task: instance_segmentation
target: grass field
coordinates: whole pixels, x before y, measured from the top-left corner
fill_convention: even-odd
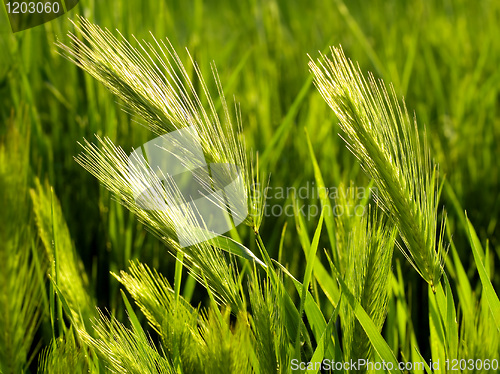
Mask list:
[[[500,303],[496,291],[500,285],[500,193],[500,2],[440,1],[289,1],[133,1],[117,2],[83,1],[67,14],[38,27],[11,34],[4,9],[0,11],[0,264],[0,373],[38,372],[208,372],[306,372],[292,362],[361,359],[377,362],[440,362],[440,368],[418,367],[410,372],[498,372],[475,364],[500,359]],[[259,186],[269,185],[262,221],[238,226],[227,234],[233,241],[186,250],[168,242],[163,231],[136,211],[117,202],[124,196],[112,193],[75,161],[85,139],[96,143],[96,135],[109,138],[128,153],[155,137],[147,118],[89,74],[64,57],[58,42],[70,46],[69,31],[84,38],[71,22],[79,15],[138,46],[133,36],[148,43],[169,38],[207,112],[209,103],[185,47],[198,65],[219,116],[224,117],[224,103],[219,96],[210,65],[215,63],[234,124],[236,102],[241,113],[241,133],[249,163],[258,164]],[[365,114],[366,92],[357,93],[347,78],[344,91],[334,91],[330,78],[308,64],[321,56],[333,59],[329,46],[341,46],[346,56],[359,65],[360,72],[393,84],[395,95],[406,102],[410,121],[380,115],[388,102]],[[439,166],[439,177],[435,181],[431,167],[417,167],[427,144],[431,162]],[[120,59],[94,62],[110,69],[120,81]],[[409,135],[398,152],[398,137],[382,133],[392,126]],[[268,267],[238,255],[244,246]],[[337,217],[320,212],[332,206],[343,210]],[[367,191],[376,191],[386,209],[381,209]],[[336,197],[320,195],[321,185],[337,192]],[[235,158],[219,155],[215,149],[214,159],[226,163]],[[373,155],[380,151],[388,163],[379,162]],[[256,180],[248,180],[247,189],[253,192]],[[458,360],[458,371],[452,371],[453,360]],[[344,372],[366,372],[366,367]]]

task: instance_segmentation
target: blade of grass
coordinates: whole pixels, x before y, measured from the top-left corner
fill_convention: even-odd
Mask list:
[[[458,357],[459,338],[458,327],[455,305],[453,295],[446,272],[443,272],[443,278],[445,282],[446,293],[447,309],[446,325],[447,335],[448,357],[452,358],[454,357]]]
[[[313,270],[315,278],[330,302],[335,308],[339,298],[339,292],[338,287],[321,262],[316,258]],[[310,241],[306,226],[297,204],[297,200],[293,196],[294,202],[293,206],[294,208],[294,216],[299,237],[300,242],[307,261],[310,248]]]
[[[296,336],[301,317],[296,307],[287,291],[282,281],[273,267],[272,261],[263,242],[259,232],[255,232],[256,240],[260,251],[264,259],[266,265],[265,269],[273,287],[280,289],[283,294],[284,309],[285,311],[285,324],[288,336]],[[308,336],[306,336],[307,340]]]
[[[323,223],[324,215],[324,210],[322,210],[316,230],[313,239],[309,249],[308,259],[305,272],[302,289],[300,305],[299,310],[299,315],[301,319],[304,311],[304,306],[307,297],[309,284],[311,280],[314,265],[316,261],[316,254],[319,243],[319,240]],[[302,323],[299,326],[295,343],[295,357],[300,360],[300,339]]]
[[[500,301],[493,287],[482,262],[479,252],[483,252],[481,245],[474,228],[468,218],[466,218],[467,220],[469,235],[470,242],[473,253],[474,258],[479,274],[483,289],[484,296],[486,297],[498,331],[500,332]]]
[[[272,170],[273,163],[276,163],[285,145],[287,139],[287,135],[290,133],[289,129],[294,122],[294,120],[303,102],[307,96],[307,94],[312,85],[313,77],[309,76],[301,88],[290,108],[272,138],[268,143],[260,158],[260,162],[263,167],[263,170]]]
[[[339,255],[336,241],[335,236],[335,224],[333,216],[333,211],[321,171],[318,164],[307,129],[305,129],[306,137],[307,142],[311,160],[312,161],[316,183],[319,193],[320,202],[321,202],[322,209],[326,209],[325,222],[330,243],[334,256],[335,263],[338,264],[339,262]]]
[[[439,361],[444,362],[446,358],[445,335],[443,330],[442,317],[439,305],[440,303],[438,294],[441,295],[443,291],[440,283],[438,283],[435,288],[435,294],[429,286],[428,290],[429,310],[429,319],[430,341],[432,360],[435,362]]]
[[[316,367],[316,363],[321,363],[324,358],[326,352],[326,357],[333,357],[328,354],[332,347],[331,341],[332,339],[332,333],[339,313],[340,307],[340,301],[335,309],[333,314],[325,328],[323,333],[320,338],[316,349],[310,361],[312,362],[314,367]],[[318,370],[312,369],[307,371],[307,373],[317,373],[319,369]]]
[[[424,364],[424,367],[427,374],[433,374],[433,372],[421,354],[419,350],[415,347],[414,351],[415,351],[416,354]]]
[[[307,292],[306,300],[304,306],[304,310],[306,314],[308,322],[316,340],[316,342],[320,340],[322,335],[327,327],[327,323],[319,306],[315,301],[310,292]],[[294,284],[299,295],[303,294],[302,293],[303,287],[302,283],[295,278],[284,266],[277,262],[276,263],[286,275],[290,277]],[[334,352],[332,348],[326,352],[328,357],[334,357]],[[338,307],[338,301],[337,304]]]
[[[308,92],[312,85],[313,81],[313,77],[309,76],[306,80],[295,98],[286,115],[272,137],[262,155],[261,159],[261,163],[264,167],[263,170],[272,170],[273,163],[275,164],[282,152],[289,133],[290,133],[289,128],[294,123],[294,119],[297,115],[302,104],[306,97]],[[323,52],[327,51],[329,47],[326,47]],[[330,41],[327,46],[332,45]]]
[[[393,370],[389,370],[389,372],[399,373],[402,374],[402,373],[398,366],[398,362],[394,354],[387,343],[379,332],[377,328],[366,312],[350,291],[346,284],[336,269],[334,268],[337,275],[337,279],[341,288],[342,293],[353,310],[357,319],[363,328],[371,342],[374,349],[380,357],[382,359],[387,363],[392,363]]]
[[[267,266],[246,247],[230,238],[225,236],[217,236],[207,240],[210,244],[214,246],[227,252],[248,260],[251,260],[256,262],[263,267]]]
[[[135,333],[140,334],[142,339],[147,340],[145,333],[136,315],[123,290],[120,290],[128,315],[133,327],[133,329]]]
[[[175,270],[174,287],[175,299],[178,300],[179,298],[181,286],[182,278],[183,262],[184,254],[181,252],[179,252],[176,257]]]

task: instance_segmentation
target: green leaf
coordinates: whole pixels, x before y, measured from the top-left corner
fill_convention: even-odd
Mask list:
[[[452,291],[449,282],[448,278],[445,272],[443,272],[443,276],[445,284],[446,290],[447,313],[446,326],[447,339],[448,351],[448,357],[452,358],[454,357],[458,357],[458,348],[459,344],[458,327],[455,305]]]
[[[483,292],[489,305],[491,311],[498,331],[500,331],[500,301],[491,283],[480,257],[479,251],[483,252],[481,245],[474,228],[468,218],[467,219],[468,227],[471,246],[473,252],[474,258],[479,274],[483,288]]]
[[[306,261],[308,258],[310,243],[310,238],[308,234],[307,227],[304,221],[304,219],[299,209],[297,197],[296,199],[295,193],[292,197],[293,202],[294,216],[295,221],[298,235],[299,235],[299,240],[304,251],[304,255],[306,256]]]
[[[301,299],[300,304],[299,313],[300,319],[304,310],[304,306],[307,297],[309,284],[312,277],[313,268],[316,261],[316,254],[319,243],[320,234],[323,223],[324,211],[323,209],[314,235],[313,240],[310,246],[308,256],[306,256],[308,259],[306,267],[301,295]],[[295,357],[300,359],[300,336],[302,324],[299,324],[295,346]]]
[[[333,211],[326,187],[312,146],[309,135],[306,128],[305,132],[311,160],[313,165],[315,179],[317,188],[319,192],[319,198],[321,203],[322,209],[326,209],[325,220],[325,226],[326,226],[329,239],[332,250],[335,257],[335,263],[339,264],[339,258],[336,240],[335,235],[335,224],[333,216]]]
[[[458,282],[457,289],[462,311],[467,314],[467,318],[472,319],[473,304],[472,296],[473,294],[471,285],[466,272],[463,266],[453,241],[450,241],[451,251],[457,279]]]
[[[387,343],[379,332],[377,328],[369,316],[350,291],[344,281],[334,267],[337,274],[337,279],[341,287],[342,293],[353,310],[356,317],[369,339],[380,358],[387,363],[392,363],[393,369],[388,372],[398,373],[402,374],[398,367],[398,362],[392,351]]]
[[[174,287],[175,297],[177,301],[179,298],[182,279],[183,262],[184,254],[181,252],[179,252],[176,257],[175,270]]]
[[[141,338],[147,341],[147,339],[143,329],[136,315],[123,290],[120,290],[125,305],[127,310],[130,321],[131,321],[134,332],[141,335]]]
[[[433,374],[432,370],[431,369],[428,364],[422,356],[420,352],[416,347],[414,350],[414,351],[416,354],[424,364],[424,367],[427,374]]]
[[[282,301],[284,305],[284,314],[285,326],[289,337],[296,336],[299,330],[299,326],[301,323],[301,316],[285,287],[282,280],[278,275],[273,266],[270,258],[261,237],[259,233],[256,233],[256,239],[262,255],[266,262],[265,270],[273,286],[274,287],[282,292],[283,297]],[[310,338],[306,331],[305,337],[308,341]]]
[[[337,285],[331,276],[317,257],[314,266],[314,276],[322,290],[332,305],[336,307],[340,296],[340,292]]]
[[[316,349],[310,361],[310,362],[315,363],[318,362],[318,363],[322,362],[325,356],[325,352],[327,353],[327,357],[333,358],[327,352],[331,350],[332,344],[332,334],[334,327],[336,321],[339,313],[340,307],[340,301],[335,309],[333,314],[325,328],[323,333],[320,338]],[[307,373],[316,373],[319,371],[312,369],[307,371]],[[336,343],[338,346],[338,340]],[[314,364],[314,368],[316,365]]]
[[[339,293],[338,286],[320,261],[316,258],[314,261],[314,267],[313,269],[315,278],[318,282],[323,291],[333,306],[336,307],[339,297]],[[310,247],[310,240],[305,223],[297,205],[297,200],[294,200],[294,216],[299,237],[300,242],[307,261]]]
[[[276,162],[278,159],[286,143],[287,135],[290,133],[289,128],[294,124],[294,120],[303,102],[306,97],[313,82],[313,76],[309,76],[306,80],[295,98],[286,115],[271,139],[268,143],[260,159],[261,164],[266,168],[271,169],[268,165]]]
[[[443,329],[443,316],[440,311],[443,307],[443,301],[441,299],[443,292],[440,282],[435,286],[435,294],[429,286],[428,288],[429,310],[429,323],[431,347],[432,360],[442,362],[446,359],[445,342],[445,335]]]
[[[306,314],[309,324],[314,336],[315,340],[319,342],[324,331],[327,326],[327,324],[319,306],[315,301],[310,292],[307,292],[306,300],[304,306],[304,310]],[[302,294],[303,287],[301,282],[296,279],[285,267],[278,262],[275,262],[282,270],[286,275],[288,275],[293,282],[299,294]],[[329,350],[325,353],[327,353],[327,357],[333,357],[334,355],[333,347],[329,347]],[[338,307],[338,301],[337,304]]]
[[[261,260],[250,251],[250,249],[228,237],[224,236],[215,236],[215,237],[208,239],[207,242],[216,247],[227,252],[240,257],[244,259],[251,260],[256,262],[260,265],[265,268],[266,266]],[[195,230],[203,231],[199,228]]]

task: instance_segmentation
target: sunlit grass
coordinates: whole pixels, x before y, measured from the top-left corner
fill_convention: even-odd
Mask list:
[[[1,34],[0,111],[2,221],[0,254],[7,269],[0,278],[6,292],[0,301],[5,328],[0,343],[0,372],[84,372],[290,372],[292,360],[368,358],[376,361],[496,358],[499,348],[498,263],[499,169],[496,163],[500,135],[498,113],[498,3],[476,5],[463,1],[405,4],[397,1],[365,3],[339,1],[298,5],[287,2],[229,3],[214,7],[198,2],[173,6],[167,2],[81,3],[68,17],[81,12],[91,19],[78,30],[65,17],[16,35]],[[270,178],[270,187],[299,187],[315,182],[316,187],[375,186],[379,200],[326,199],[322,196],[269,196],[268,204],[293,205],[292,216],[267,216],[229,231],[229,253],[205,243],[188,249],[179,248],[160,219],[133,208],[133,196],[122,206],[127,190],[116,180],[129,152],[154,137],[183,125],[185,111],[193,115],[206,137],[204,149],[215,161],[237,163],[246,169],[248,198],[258,173],[261,186]],[[199,96],[200,102],[182,109],[174,102],[178,86],[166,86],[155,68],[166,57],[173,58],[171,67],[185,85],[185,97]],[[328,216],[328,206],[363,205],[370,214],[360,217]],[[90,76],[57,54],[56,41],[71,46],[68,30],[78,44],[72,57]],[[303,204],[326,208],[324,216],[305,217],[300,213]],[[86,144],[79,161],[114,193],[114,197],[73,160],[82,150],[78,142]],[[83,48],[102,33],[93,24],[110,29],[98,46]],[[230,253],[251,253],[267,266]],[[309,56],[325,66],[308,71]],[[165,42],[157,57],[148,47],[157,43]],[[344,50],[330,55],[327,47],[341,44]],[[447,210],[447,226],[441,227],[443,207]],[[210,124],[218,118],[221,126],[210,132]],[[397,110],[404,97],[408,110]],[[217,66],[217,79],[212,79],[213,61]],[[399,245],[408,258],[392,248]],[[315,75],[321,95],[312,84]],[[345,138],[355,158],[337,133]]]

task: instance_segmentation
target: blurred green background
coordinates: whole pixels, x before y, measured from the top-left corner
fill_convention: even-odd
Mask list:
[[[108,137],[128,151],[154,137],[131,116],[124,112],[119,101],[101,85],[58,54],[54,45],[57,40],[68,43],[67,32],[74,30],[70,20],[79,14],[110,30],[118,29],[125,37],[150,40],[150,32],[158,39],[168,38],[188,67],[187,47],[207,79],[210,75],[210,62],[216,63],[227,99],[241,104],[242,122],[247,148],[253,153],[258,152],[262,172],[271,174],[270,187],[303,186],[314,180],[304,129],[308,130],[327,186],[337,186],[341,183],[363,186],[369,182],[339,136],[336,118],[315,89],[307,64],[310,56],[315,59],[331,45],[342,45],[347,56],[360,64],[361,69],[394,84],[395,92],[405,98],[409,111],[415,114],[421,131],[430,143],[432,154],[446,180],[441,201],[449,214],[449,230],[466,269],[473,261],[464,226],[459,223],[456,209],[465,209],[482,240],[489,239],[490,253],[499,257],[500,175],[500,2],[455,0],[405,2],[397,0],[351,1],[130,1],[83,1],[66,15],[44,25],[14,34],[7,28],[5,10],[1,11],[2,32],[0,36],[0,139],[4,138],[9,127],[26,127],[30,129],[29,150],[32,175],[49,181],[60,201],[75,246],[83,261],[100,305],[115,309],[120,301],[117,282],[109,277],[109,272],[124,269],[130,259],[139,258],[173,279],[174,260],[160,244],[85,171],[73,159],[81,150],[77,142],[97,134]],[[261,232],[272,256],[276,258],[281,231],[286,219],[293,228],[293,217],[265,217]],[[282,261],[297,275],[302,267],[300,246],[295,230],[287,230]],[[427,293],[425,285],[411,283],[418,275],[410,270],[407,275],[414,300]],[[240,227],[240,234],[250,248],[255,248],[247,228]],[[201,287],[195,290],[192,301],[202,301],[205,297]],[[206,79],[210,89],[216,92],[215,81]],[[498,271],[493,283],[497,290],[500,282]],[[417,317],[420,306],[410,302]],[[313,228],[317,222],[313,219],[307,223]],[[283,200],[269,203],[288,204]],[[404,260],[401,266],[410,269]]]

